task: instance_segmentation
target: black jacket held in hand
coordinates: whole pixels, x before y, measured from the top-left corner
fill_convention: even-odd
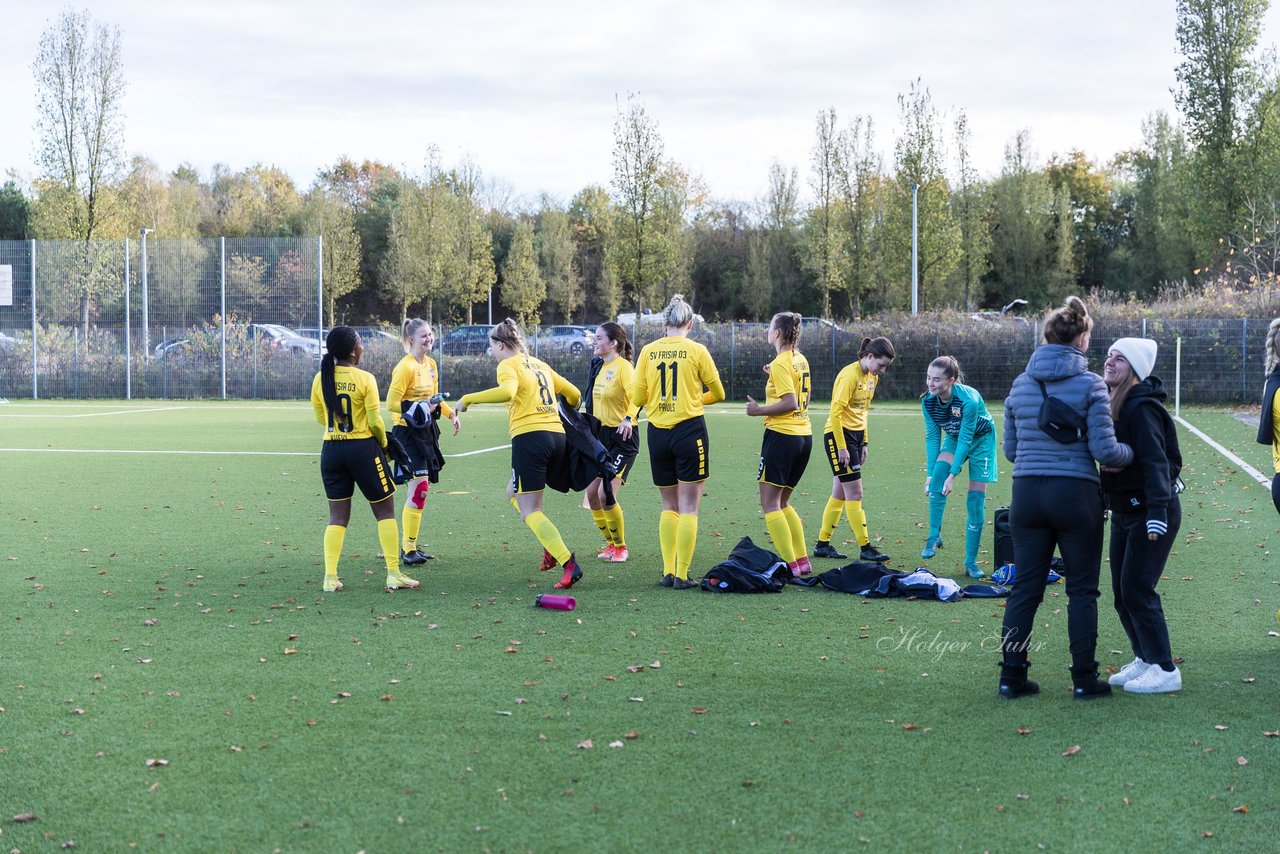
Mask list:
[[[1258,444],[1271,445],[1274,440],[1273,409],[1275,395],[1280,393],[1280,364],[1266,378],[1262,397],[1259,427],[1256,439]]]
[[[1131,389],[1121,409],[1120,417],[1115,426],[1117,440],[1131,446],[1134,452],[1133,463],[1117,472],[1102,471],[1101,484],[1112,512],[1132,512],[1145,511],[1146,518],[1167,522],[1167,511],[1173,493],[1173,485],[1183,465],[1175,424],[1164,405],[1167,395],[1160,379],[1153,374]]]

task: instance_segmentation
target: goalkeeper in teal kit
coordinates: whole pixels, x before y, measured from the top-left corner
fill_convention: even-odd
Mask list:
[[[925,490],[929,505],[929,533],[920,557],[930,559],[943,544],[941,530],[944,511],[956,477],[967,462],[969,467],[969,480],[966,504],[965,571],[970,578],[981,578],[985,575],[976,562],[985,521],[985,502],[988,485],[998,480],[995,428],[980,392],[960,382],[963,378],[958,361],[953,356],[940,356],[929,365],[926,379],[928,390],[921,400],[925,426],[926,472]]]

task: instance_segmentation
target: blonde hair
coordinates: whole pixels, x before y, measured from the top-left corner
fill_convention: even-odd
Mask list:
[[[412,339],[427,325],[426,321],[420,318],[409,318],[404,321],[401,328],[401,333],[402,345],[406,353],[412,352]]]
[[[492,327],[489,334],[489,338],[517,352],[523,353],[527,352],[525,339],[515,320],[509,317]]]
[[[797,349],[802,330],[802,318],[800,314],[793,312],[781,312],[774,315],[771,322],[778,330],[782,338],[784,349]]]
[[[1115,386],[1108,388],[1112,421],[1119,421],[1121,410],[1131,390],[1140,383],[1132,367],[1126,360],[1128,367],[1128,373],[1125,379]]]
[[[1050,312],[1044,323],[1044,339],[1046,343],[1069,345],[1081,335],[1092,330],[1093,322],[1084,303],[1078,296],[1068,296],[1061,307]]]
[[[1269,375],[1280,362],[1280,317],[1271,321],[1267,333],[1265,350],[1266,354],[1265,371]]]
[[[667,328],[682,328],[692,323],[694,313],[691,307],[685,301],[683,295],[675,294],[663,311],[663,322]]]

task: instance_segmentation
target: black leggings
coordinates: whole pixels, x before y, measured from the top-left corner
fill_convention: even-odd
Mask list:
[[[1278,512],[1280,512],[1280,472],[1277,472],[1272,481],[1271,490],[1273,502]]]
[[[1086,667],[1096,663],[1097,607],[1103,540],[1103,504],[1099,483],[1077,478],[1026,476],[1013,479],[1010,520],[1018,578],[1006,603],[1002,633],[1005,664],[1026,664],[1036,612],[1044,597],[1049,567],[1056,547],[1065,565],[1069,643],[1073,666]]]
[[[1115,608],[1136,657],[1151,664],[1159,664],[1167,670],[1174,669],[1167,625],[1156,586],[1163,572],[1180,527],[1182,514],[1179,500],[1175,494],[1171,499],[1167,512],[1168,531],[1152,542],[1148,537],[1145,512],[1112,512],[1109,555]]]

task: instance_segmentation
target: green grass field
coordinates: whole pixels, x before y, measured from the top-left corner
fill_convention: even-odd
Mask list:
[[[620,566],[589,559],[599,536],[577,496],[549,495],[546,508],[586,567],[572,613],[533,608],[556,574],[536,572],[541,549],[502,497],[509,457],[501,407],[468,411],[462,435],[442,442],[451,456],[424,514],[424,547],[439,557],[420,573],[421,589],[387,595],[371,513],[356,506],[341,568],[346,591],[322,594],[321,534],[327,515],[318,473],[319,431],[306,404],[109,402],[0,405],[0,523],[0,849],[296,851],[1150,850],[1154,848],[1270,851],[1280,833],[1280,524],[1266,490],[1185,431],[1185,523],[1161,589],[1186,687],[1177,695],[1071,701],[1063,592],[1052,587],[1039,614],[1033,672],[1043,693],[1011,703],[995,698],[1001,601],[872,601],[818,589],[748,597],[658,587],[657,493],[648,483],[646,457],[622,495],[632,559]],[[915,568],[924,532],[922,427],[915,406],[875,406],[866,501],[873,536],[897,568]],[[725,403],[709,416],[713,473],[703,506],[693,575],[700,576],[744,534],[767,543],[754,481],[761,424]],[[1199,409],[1182,414],[1265,474],[1270,454],[1229,411]],[[813,542],[831,479],[818,452],[795,498]],[[929,568],[962,580],[963,501],[947,508],[947,547]],[[1100,659],[1115,668],[1132,658],[1105,591],[1100,604]],[[1010,467],[1003,467],[987,513],[1009,500]]]

